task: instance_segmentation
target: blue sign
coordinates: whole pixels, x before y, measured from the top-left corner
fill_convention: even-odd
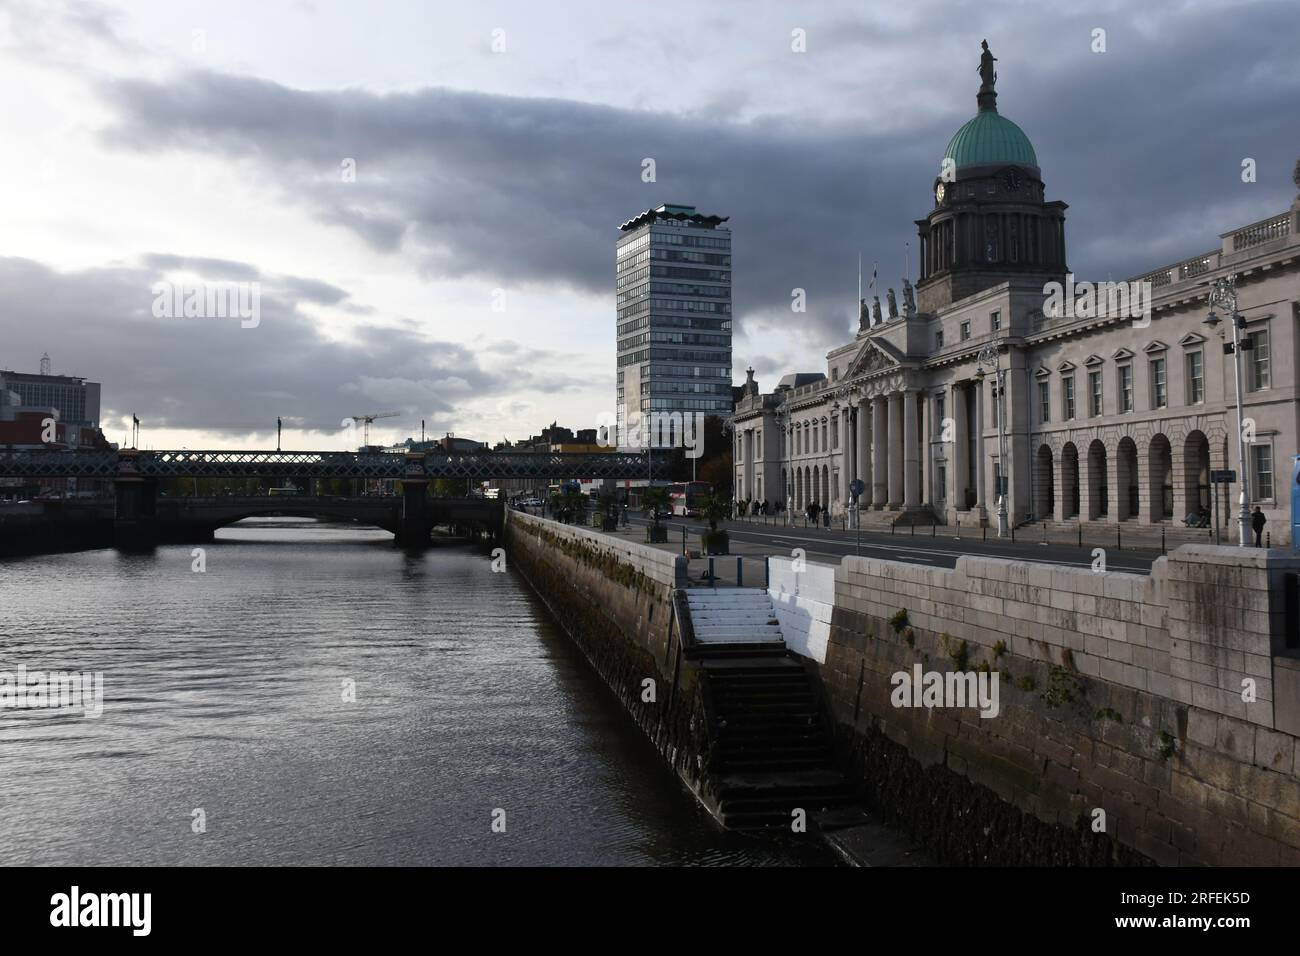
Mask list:
[[[1300,537],[1296,534],[1300,526],[1300,456],[1294,456],[1293,473],[1291,485],[1291,506],[1292,540],[1293,552],[1300,553]]]
[[[850,484],[850,492],[853,497],[860,497],[865,490],[865,483],[860,479],[853,479]]]

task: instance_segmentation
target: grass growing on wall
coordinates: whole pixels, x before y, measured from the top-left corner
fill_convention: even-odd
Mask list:
[[[603,550],[588,542],[556,533],[542,526],[531,527],[527,524],[520,522],[519,527],[557,551],[585,566],[596,570],[611,581],[639,593],[655,591],[657,582],[613,553]]]

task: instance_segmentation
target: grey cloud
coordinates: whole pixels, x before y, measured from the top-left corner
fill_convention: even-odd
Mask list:
[[[307,427],[336,432],[343,416],[392,407],[406,415],[405,427],[426,417],[437,428],[456,428],[458,399],[466,392],[491,392],[516,382],[546,382],[513,369],[505,373],[483,368],[472,351],[455,343],[429,341],[403,329],[387,329],[354,347],[327,339],[298,307],[312,295],[325,302],[327,285],[299,279],[263,285],[260,325],[241,329],[238,319],[155,318],[151,311],[154,269],[123,267],[60,273],[27,258],[0,258],[0,314],[24,317],[6,327],[2,365],[34,369],[41,353],[49,349],[58,369],[104,381],[104,418],[136,413],[152,427],[212,430],[234,434],[273,427],[278,415]]]
[[[1128,11],[1045,10],[992,3],[945,13],[942,37],[923,21],[910,32],[860,20],[809,28],[810,50],[821,35],[842,55],[864,54],[888,31],[881,55],[913,59],[894,90],[861,89],[862,97],[898,95],[897,111],[886,128],[863,128],[844,123],[811,101],[804,122],[771,116],[746,124],[545,99],[497,96],[438,89],[382,95],[359,90],[301,92],[265,80],[194,72],[163,81],[122,80],[103,87],[119,118],[104,136],[123,149],[153,150],[157,143],[259,161],[284,192],[323,222],[350,229],[378,250],[403,250],[429,278],[477,278],[498,285],[537,283],[613,297],[612,247],[618,222],[658,202],[686,202],[733,218],[735,299],[740,330],[752,319],[759,338],[784,314],[788,327],[829,346],[852,327],[858,250],[868,266],[878,260],[882,284],[899,285],[906,241],[915,261],[914,221],[930,209],[930,186],[949,136],[975,109],[977,42],[986,35],[1000,59],[1000,106],[1034,141],[1051,197],[1067,200],[1071,267],[1082,276],[1130,276],[1211,247],[1218,232],[1285,207],[1291,202],[1290,169],[1300,151],[1300,132],[1292,120],[1300,79],[1292,46],[1294,10],[1288,2],[1255,3],[1230,16],[1217,7],[1169,6],[1151,31]],[[1108,26],[1109,53],[1089,52],[1090,29]],[[1248,155],[1259,163],[1259,183],[1240,183],[1240,161]],[[808,316],[787,312],[794,287],[808,290]],[[338,182],[342,157],[358,160],[357,183]],[[658,183],[640,181],[642,158],[656,159]]]

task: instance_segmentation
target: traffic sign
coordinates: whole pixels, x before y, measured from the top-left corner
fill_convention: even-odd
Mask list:
[[[1236,482],[1237,478],[1235,470],[1212,470],[1210,473],[1210,479],[1211,483],[1223,483],[1228,484]]]
[[[853,479],[850,484],[850,492],[853,497],[860,497],[865,490],[865,483],[860,479]]]

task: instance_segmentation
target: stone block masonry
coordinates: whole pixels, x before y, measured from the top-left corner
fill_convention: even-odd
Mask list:
[[[706,783],[707,726],[699,676],[694,665],[684,657],[673,592],[686,583],[687,565],[684,557],[621,539],[508,510],[504,532],[508,564],[522,574],[657,749],[697,797]],[[652,700],[647,700],[645,681],[654,681]]]
[[[1149,577],[966,556],[951,570],[864,558],[846,557],[835,571],[835,603],[824,661],[806,664],[819,675],[837,723],[837,748],[855,771],[870,804],[944,861],[976,863],[1300,864],[1300,726],[1300,667],[1286,644],[1283,575],[1300,571],[1300,560],[1274,551],[1187,545],[1156,563]],[[1001,709],[996,718],[981,718],[976,709],[894,707],[890,677],[919,663],[931,671],[987,669],[1000,677]],[[1101,810],[1105,830],[1093,831]]]

